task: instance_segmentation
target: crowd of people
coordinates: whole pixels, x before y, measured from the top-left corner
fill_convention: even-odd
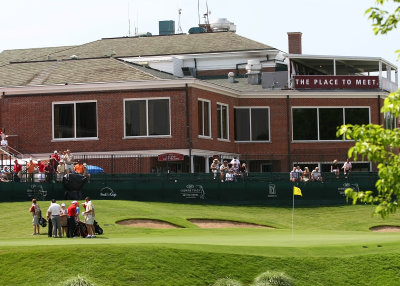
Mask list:
[[[86,163],[81,162],[80,160],[74,161],[74,157],[69,149],[60,153],[56,150],[53,154],[49,156],[49,159],[44,161],[38,159],[36,163],[31,159],[27,162],[25,170],[26,172],[26,181],[29,182],[35,182],[34,181],[54,183],[57,181],[62,182],[64,175],[74,173],[83,175],[89,178],[90,176]],[[19,182],[24,179],[23,167],[16,158],[14,161],[13,172],[6,166],[1,170],[0,181],[6,182],[9,181]]]
[[[53,198],[47,212],[46,216],[48,224],[48,236],[55,238],[59,237],[60,238],[64,237],[71,238],[78,236],[76,229],[80,221],[80,215],[83,215],[83,220],[86,226],[87,232],[86,238],[96,238],[94,225],[95,215],[95,209],[93,204],[89,197],[85,197],[85,202],[81,204],[84,207],[82,212],[77,201],[72,201],[69,207],[67,209],[65,203],[59,204]],[[32,199],[32,204],[29,210],[32,214],[33,235],[40,235],[40,226],[39,221],[42,215],[40,207],[36,199]]]
[[[305,167],[303,171],[298,164],[290,173],[290,181],[295,182],[301,182],[316,181],[323,182],[323,179],[320,170],[318,166],[313,170],[310,172],[308,167]],[[339,178],[340,174],[340,170],[344,169],[343,170],[344,176],[347,180],[352,170],[352,164],[348,158],[341,168],[337,160],[334,160],[332,163],[330,172],[335,175],[336,178]]]
[[[244,163],[241,164],[238,158],[234,157],[228,164],[228,160],[225,160],[221,163],[217,158],[213,159],[210,169],[213,174],[213,179],[218,180],[222,182],[235,182],[239,179],[243,178],[243,176],[247,176],[248,173],[246,164]]]

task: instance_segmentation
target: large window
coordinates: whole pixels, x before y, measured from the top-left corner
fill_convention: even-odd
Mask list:
[[[269,108],[262,107],[254,107],[252,108],[235,108],[234,118],[235,126],[235,141],[270,141],[269,128]]]
[[[205,100],[199,100],[198,103],[198,131],[200,136],[211,137],[211,109],[210,102]]]
[[[293,140],[339,140],[341,139],[336,137],[337,127],[346,124],[356,124],[360,125],[365,124],[369,124],[370,120],[370,115],[369,108],[358,107],[340,108],[335,107],[323,108],[308,108],[292,108],[292,114]]]
[[[228,140],[229,138],[229,131],[228,133],[229,127],[228,107],[229,106],[222,104],[217,104],[217,114],[218,134],[218,139]]]
[[[166,99],[151,99],[129,100],[125,100],[125,137],[146,136],[159,136],[170,135],[170,114],[169,99]]]
[[[69,103],[53,103],[53,139],[74,139],[97,138],[97,102],[71,102]]]

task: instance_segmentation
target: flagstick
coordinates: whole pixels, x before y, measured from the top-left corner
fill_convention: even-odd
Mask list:
[[[292,187],[292,232],[291,230],[292,237],[292,241],[294,238],[294,190]]]

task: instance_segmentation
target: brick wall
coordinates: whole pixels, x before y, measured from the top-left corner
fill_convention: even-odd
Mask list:
[[[73,152],[91,152],[172,149],[188,149],[186,113],[186,95],[184,87],[174,89],[109,92],[93,92],[72,94],[48,94],[29,96],[7,96],[2,98],[0,108],[1,116],[1,126],[5,127],[7,134],[18,135],[9,138],[9,145],[26,154],[41,153],[52,153],[54,149],[60,151],[69,149]],[[190,132],[193,149],[209,150],[218,154],[222,152],[241,154],[241,158],[248,155],[259,155],[260,159],[282,158],[289,154],[296,157],[300,162],[302,154],[307,156],[309,162],[312,154],[316,155],[315,159],[321,160],[321,154],[325,154],[324,158],[328,161],[340,154],[345,158],[349,147],[354,143],[350,142],[331,142],[303,143],[291,142],[291,106],[365,106],[370,107],[371,123],[378,123],[378,118],[383,124],[383,117],[379,112],[378,98],[335,98],[333,94],[328,98],[289,98],[283,97],[247,98],[236,98],[209,91],[190,87],[189,92],[189,100]],[[123,100],[131,98],[153,98],[169,97],[171,106],[171,136],[167,138],[146,138],[124,139]],[[98,140],[66,141],[52,141],[52,103],[65,101],[72,102],[84,100],[97,100],[98,116]],[[270,108],[270,142],[254,143],[234,143],[234,106],[262,106]],[[211,105],[212,138],[199,138],[199,133],[197,121],[198,115],[198,98],[209,100]],[[217,140],[217,103],[222,103],[229,106],[229,141]],[[149,172],[152,163],[150,159],[139,162],[132,159],[127,159],[122,165],[131,170]]]

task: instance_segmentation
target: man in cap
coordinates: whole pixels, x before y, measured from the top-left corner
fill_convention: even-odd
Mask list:
[[[14,182],[20,182],[21,177],[22,173],[22,167],[19,163],[17,159],[15,159],[14,162]]]
[[[76,225],[75,218],[77,213],[76,210],[76,201],[72,201],[70,206],[68,208],[67,213],[68,211],[67,222],[67,237],[69,238],[73,238],[75,234],[75,229]]]
[[[68,148],[65,152],[64,157],[65,169],[67,174],[73,173],[74,169],[73,162],[73,156]]]

